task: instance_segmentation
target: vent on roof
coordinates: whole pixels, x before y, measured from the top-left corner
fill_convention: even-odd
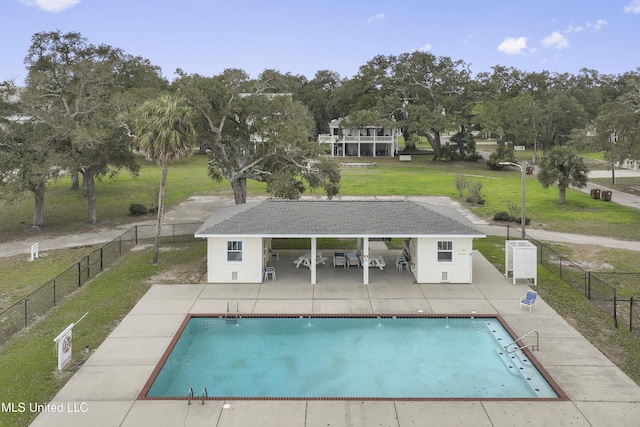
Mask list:
[[[236,271],[232,271],[231,274],[231,280],[233,281],[237,281],[238,279],[238,272]]]
[[[449,272],[445,271],[441,272],[441,281],[444,282],[448,282],[449,280]]]

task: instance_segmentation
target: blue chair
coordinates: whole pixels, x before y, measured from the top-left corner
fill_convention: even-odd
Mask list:
[[[535,305],[537,298],[537,292],[533,291],[528,291],[525,297],[521,298],[519,308],[520,310],[522,306],[528,307],[529,308],[529,312],[531,312],[532,307],[535,307]]]

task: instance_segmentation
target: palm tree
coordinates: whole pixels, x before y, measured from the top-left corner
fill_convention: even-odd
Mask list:
[[[180,99],[170,95],[165,95],[145,103],[139,109],[135,129],[138,149],[143,152],[147,160],[155,160],[158,165],[162,165],[162,174],[158,199],[158,207],[153,259],[153,265],[158,264],[160,238],[168,164],[174,161],[188,157],[193,151],[193,143],[195,139],[195,132],[190,120],[193,110]]]
[[[579,152],[567,147],[559,146],[546,153],[540,165],[540,171],[537,178],[545,189],[552,185],[557,184],[559,188],[558,204],[566,204],[566,190],[570,185],[579,188],[584,188],[587,183],[587,174],[588,170],[584,162],[584,158],[577,153]]]

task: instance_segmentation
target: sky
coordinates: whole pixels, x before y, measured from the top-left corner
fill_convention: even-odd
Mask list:
[[[164,77],[174,80],[177,67],[188,73],[213,76],[228,68],[240,68],[256,78],[265,68],[312,78],[318,70],[331,70],[346,78],[352,78],[361,66],[378,55],[394,55],[421,50],[468,63],[473,73],[488,72],[497,64],[529,72],[545,71],[576,74],[584,67],[605,74],[620,74],[640,69],[640,0],[393,0],[0,0],[0,81],[13,80],[19,84],[24,81],[26,70],[23,62],[35,33],[54,31],[81,33],[90,43],[111,45],[135,56],[142,56],[161,68]]]

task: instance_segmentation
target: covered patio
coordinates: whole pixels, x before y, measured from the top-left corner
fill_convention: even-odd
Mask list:
[[[341,253],[348,257],[351,268],[356,264],[360,265],[361,282],[367,286],[376,272],[395,269],[397,256],[404,256],[404,265],[416,283],[472,283],[473,239],[486,236],[456,210],[441,206],[405,201],[326,201],[270,200],[224,208],[212,215],[194,235],[208,240],[208,283],[259,283],[265,280],[266,267],[273,267],[274,255],[277,263],[281,262],[280,252],[272,246],[273,239],[307,239],[310,245],[293,254],[296,268],[308,272],[308,281],[314,286],[318,281],[318,271],[328,264],[333,265],[333,251],[321,251],[318,247],[318,239],[357,239],[357,247]],[[392,238],[401,239],[403,243],[402,249],[393,253],[377,254],[371,247],[380,241]]]

